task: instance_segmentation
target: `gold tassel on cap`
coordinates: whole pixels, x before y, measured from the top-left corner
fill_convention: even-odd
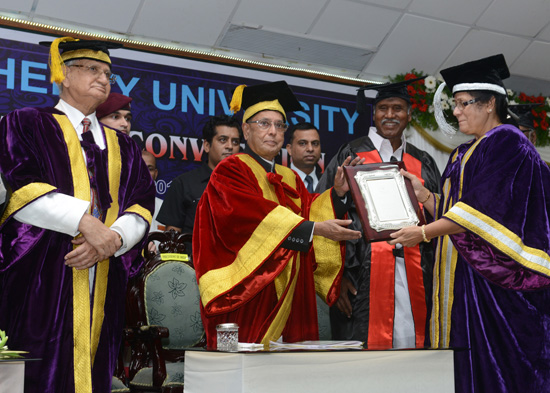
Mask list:
[[[237,112],[241,109],[243,92],[246,85],[241,85],[237,86],[233,94],[233,95],[232,99],[230,103],[230,108],[233,113]]]
[[[59,49],[59,44],[63,42],[72,41],[79,41],[72,37],[62,37],[54,40],[50,47],[50,55],[49,62],[51,77],[50,79],[52,83],[61,83],[65,78],[65,66],[60,54]]]

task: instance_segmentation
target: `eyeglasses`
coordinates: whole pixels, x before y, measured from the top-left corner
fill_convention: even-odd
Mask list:
[[[289,125],[284,122],[278,121],[274,122],[264,119],[260,119],[262,120],[252,121],[247,121],[247,123],[256,123],[261,130],[266,130],[270,129],[272,125],[274,125],[276,130],[279,131],[285,132],[287,130],[288,126]]]
[[[453,106],[452,104],[452,109],[453,111],[456,107],[457,108],[462,111],[467,106],[477,102],[479,98],[475,98],[467,101],[456,101],[455,99]]]
[[[72,65],[67,66],[70,67],[76,67],[85,69],[95,77],[98,78],[100,77],[102,72],[105,75],[108,80],[110,84],[114,84],[116,80],[116,75],[112,74],[111,72],[105,71],[100,70],[97,66],[93,66],[83,65],[74,64]]]

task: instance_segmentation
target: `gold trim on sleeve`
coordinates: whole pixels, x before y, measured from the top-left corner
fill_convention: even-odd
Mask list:
[[[0,220],[0,225],[4,223],[7,218],[38,198],[52,191],[56,190],[56,187],[46,183],[37,183],[31,183],[15,191],[11,196],[6,209]]]

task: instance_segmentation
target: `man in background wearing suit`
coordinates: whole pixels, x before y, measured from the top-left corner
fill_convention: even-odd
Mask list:
[[[311,194],[315,189],[322,174],[321,168],[317,164],[321,157],[321,143],[318,129],[311,123],[302,122],[297,124],[289,131],[288,138],[288,143],[286,147],[289,155],[292,159],[290,168],[296,171],[306,186],[307,189]]]

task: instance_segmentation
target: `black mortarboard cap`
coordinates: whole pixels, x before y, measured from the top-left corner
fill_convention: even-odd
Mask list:
[[[273,110],[281,112],[286,119],[286,112],[301,110],[301,105],[288,85],[285,81],[274,82],[251,86],[247,86],[241,85],[236,88],[230,105],[231,109],[236,112],[242,108],[245,112],[242,118],[244,122],[257,113],[264,110]]]
[[[111,61],[109,55],[109,49],[121,48],[123,45],[119,43],[95,40],[81,40],[70,37],[60,37],[51,42],[40,42],[39,45],[50,46],[50,54],[49,61],[51,76],[51,82],[60,83],[64,80],[64,63],[70,60],[83,59],[90,59],[100,61],[110,65]]]
[[[58,43],[59,52],[64,62],[65,61],[80,58],[90,58],[94,60],[104,61],[110,64],[109,55],[109,49],[117,49],[124,46],[120,43],[96,40],[78,40],[76,41],[62,41]],[[41,42],[38,44],[50,47],[55,41],[51,42]],[[101,53],[93,53],[95,52],[103,52]],[[108,57],[104,57],[103,53]]]
[[[410,103],[410,96],[407,90],[408,85],[421,80],[425,78],[425,75],[417,78],[391,83],[376,85],[376,84],[360,87],[357,94],[357,113],[364,113],[366,104],[364,90],[376,90],[377,94],[374,100],[374,105],[376,105],[379,101],[390,98],[399,98],[403,99],[408,103]]]
[[[59,49],[61,49],[62,53],[76,50],[85,49],[91,49],[95,51],[101,51],[109,55],[108,49],[116,49],[124,46],[120,43],[113,42],[97,40],[81,40],[69,41],[64,41],[59,43]],[[50,46],[54,41],[43,41],[38,44],[45,46]]]
[[[500,54],[469,62],[442,70],[440,72],[446,84],[453,94],[461,91],[484,90],[493,91],[501,94],[506,95],[506,90],[502,81],[510,76],[510,73],[503,55]]]
[[[518,126],[523,126],[533,130],[534,124],[534,117],[532,111],[533,109],[542,105],[541,103],[534,103],[532,104],[525,104],[509,105],[508,110],[511,114]]]

